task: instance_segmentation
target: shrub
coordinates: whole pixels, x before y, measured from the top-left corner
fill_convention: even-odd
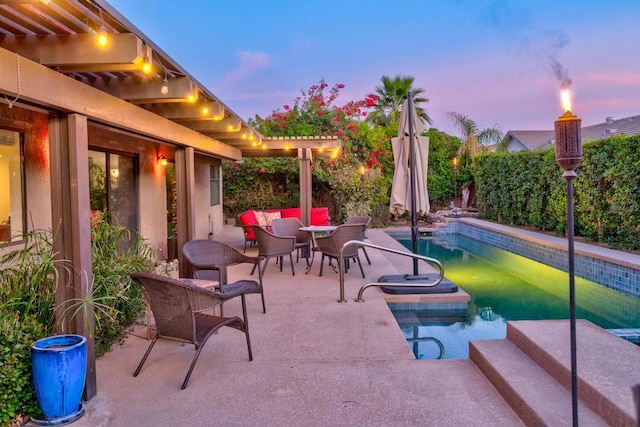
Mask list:
[[[606,243],[615,248],[633,250],[640,249],[640,200],[637,195],[640,184],[640,161],[636,153],[640,135],[631,137],[619,136],[585,143],[583,149],[583,159],[577,171],[577,177],[574,181],[575,235]],[[477,157],[474,172],[476,178],[478,199],[481,214],[487,219],[505,222],[517,226],[531,226],[564,235],[566,230],[566,182],[562,177],[562,171],[556,164],[553,148],[534,152],[484,154]]]
[[[32,315],[21,315],[16,312],[8,312],[0,310],[0,327],[3,332],[0,336],[0,425],[9,426],[11,421],[25,414],[41,415],[33,386],[31,364],[31,344],[39,339],[46,337],[49,333],[45,327]]]
[[[93,279],[93,294],[89,300],[94,305],[95,325],[95,347],[97,357],[108,351],[114,342],[123,338],[125,329],[135,322],[146,306],[146,301],[140,287],[133,284],[129,276],[131,273],[145,271],[150,272],[154,266],[153,260],[154,256],[153,250],[139,234],[133,235],[126,227],[109,224],[108,219],[103,217],[92,229],[92,257]]]
[[[53,233],[49,230],[35,230],[23,234],[24,245],[0,255],[0,293],[2,297],[0,304],[0,324],[2,332],[0,336],[0,422],[7,425],[11,420],[24,414],[40,414],[32,383],[30,351],[31,344],[41,338],[52,335],[55,324],[54,305],[56,288],[65,284],[59,283],[59,268],[71,270],[70,261],[61,258],[53,249]],[[92,230],[93,289],[84,300],[75,301],[65,314],[72,316],[80,310],[93,310],[95,317],[95,347],[97,356],[104,354],[114,342],[124,337],[124,332],[142,313],[146,304],[141,289],[130,282],[129,275],[134,272],[151,271],[154,257],[153,250],[140,235],[133,235],[124,227],[109,224],[107,216],[103,216]]]

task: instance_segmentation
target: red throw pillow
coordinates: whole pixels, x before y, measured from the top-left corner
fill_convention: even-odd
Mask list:
[[[311,208],[310,215],[310,221],[311,225],[320,226],[329,225],[329,217],[328,208],[324,207],[325,208]]]
[[[300,208],[285,208],[280,210],[281,216],[281,218],[296,218],[300,219]]]

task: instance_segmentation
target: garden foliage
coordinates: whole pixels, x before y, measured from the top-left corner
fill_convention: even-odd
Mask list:
[[[364,120],[369,112],[377,106],[379,95],[371,94],[359,101],[352,101],[337,107],[336,102],[344,85],[338,84],[331,87],[322,80],[317,85],[313,85],[290,105],[285,105],[264,118],[257,116],[251,122],[264,136],[338,136],[342,143],[342,150],[330,153],[330,157],[314,155],[312,162],[312,193],[314,206],[330,206],[332,222],[341,222],[352,215],[371,215],[373,226],[385,226],[390,215],[388,207],[392,180],[395,167],[391,146],[391,138],[397,136],[397,121],[383,127]],[[267,209],[299,206],[298,159],[293,158],[247,158],[241,163],[226,162],[223,166],[224,176],[224,204],[225,216],[232,217],[248,209]],[[432,128],[427,135],[431,138],[429,180],[430,198],[436,205],[452,198],[454,192],[452,167],[450,162],[459,147],[460,141]]]
[[[0,425],[9,425],[11,421],[23,414],[40,415],[32,382],[30,350],[32,343],[54,333],[56,318],[54,314],[55,292],[58,286],[67,286],[58,279],[67,275],[59,275],[61,268],[71,272],[74,266],[60,254],[55,252],[53,246],[54,236],[51,230],[35,230],[24,233],[22,243],[1,245],[0,249],[5,250],[0,257],[0,326],[2,330],[0,337]],[[73,315],[79,311],[93,310],[95,317],[96,356],[109,350],[113,342],[123,337],[125,328],[131,325],[144,309],[145,303],[140,289],[129,281],[129,274],[138,271],[149,271],[153,266],[153,251],[139,235],[131,236],[126,228],[109,224],[106,215],[92,228],[92,258],[93,272],[92,291],[85,299],[74,301],[71,309],[65,311],[65,315]]]
[[[638,195],[640,187],[640,159],[637,155],[637,148],[640,143],[640,134],[632,137],[618,136],[583,144],[583,159],[577,171],[577,177],[574,181],[574,207],[575,235],[605,243],[615,248],[635,250],[640,249],[640,199]],[[477,157],[474,170],[478,201],[481,214],[488,219],[503,222],[517,226],[529,226],[544,230],[550,230],[562,235],[566,232],[566,182],[562,177],[563,171],[556,165],[554,149],[530,152],[483,154]]]

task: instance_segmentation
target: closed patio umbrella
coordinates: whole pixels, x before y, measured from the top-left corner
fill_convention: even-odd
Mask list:
[[[429,139],[420,135],[425,129],[424,124],[420,121],[413,105],[413,93],[409,92],[402,106],[399,124],[398,137],[392,139],[392,145],[395,167],[390,203],[390,212],[397,216],[410,209],[412,221],[412,234],[413,252],[418,253],[418,231],[417,218],[419,213],[427,214],[430,210],[426,182],[428,162],[428,147]],[[414,259],[413,265],[414,269],[414,275],[418,276],[418,260]]]
[[[408,95],[402,106],[397,137],[391,140],[395,166],[390,203],[390,212],[396,216],[402,215],[405,211],[410,210],[413,219],[419,213],[427,214],[430,209],[426,184],[426,177],[428,165],[428,149],[429,139],[419,135],[425,131],[424,124],[420,121]],[[411,137],[410,128],[413,124],[413,133],[415,157],[415,172],[412,171],[411,152]],[[412,200],[415,191],[416,209],[413,213]],[[411,178],[414,178],[415,190],[412,187]],[[411,121],[409,117],[411,112]]]

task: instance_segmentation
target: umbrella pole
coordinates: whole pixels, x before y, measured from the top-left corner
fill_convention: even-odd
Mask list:
[[[416,200],[416,184],[415,179],[416,171],[414,123],[413,122],[413,94],[410,90],[407,95],[408,99],[407,108],[408,106],[408,116],[410,135],[409,134],[410,148],[409,152],[410,168],[410,180],[411,202],[411,212],[412,224],[411,228],[412,242],[412,250],[414,254],[418,254],[418,243],[419,237]],[[418,277],[418,259],[414,258],[413,261],[413,275]]]

